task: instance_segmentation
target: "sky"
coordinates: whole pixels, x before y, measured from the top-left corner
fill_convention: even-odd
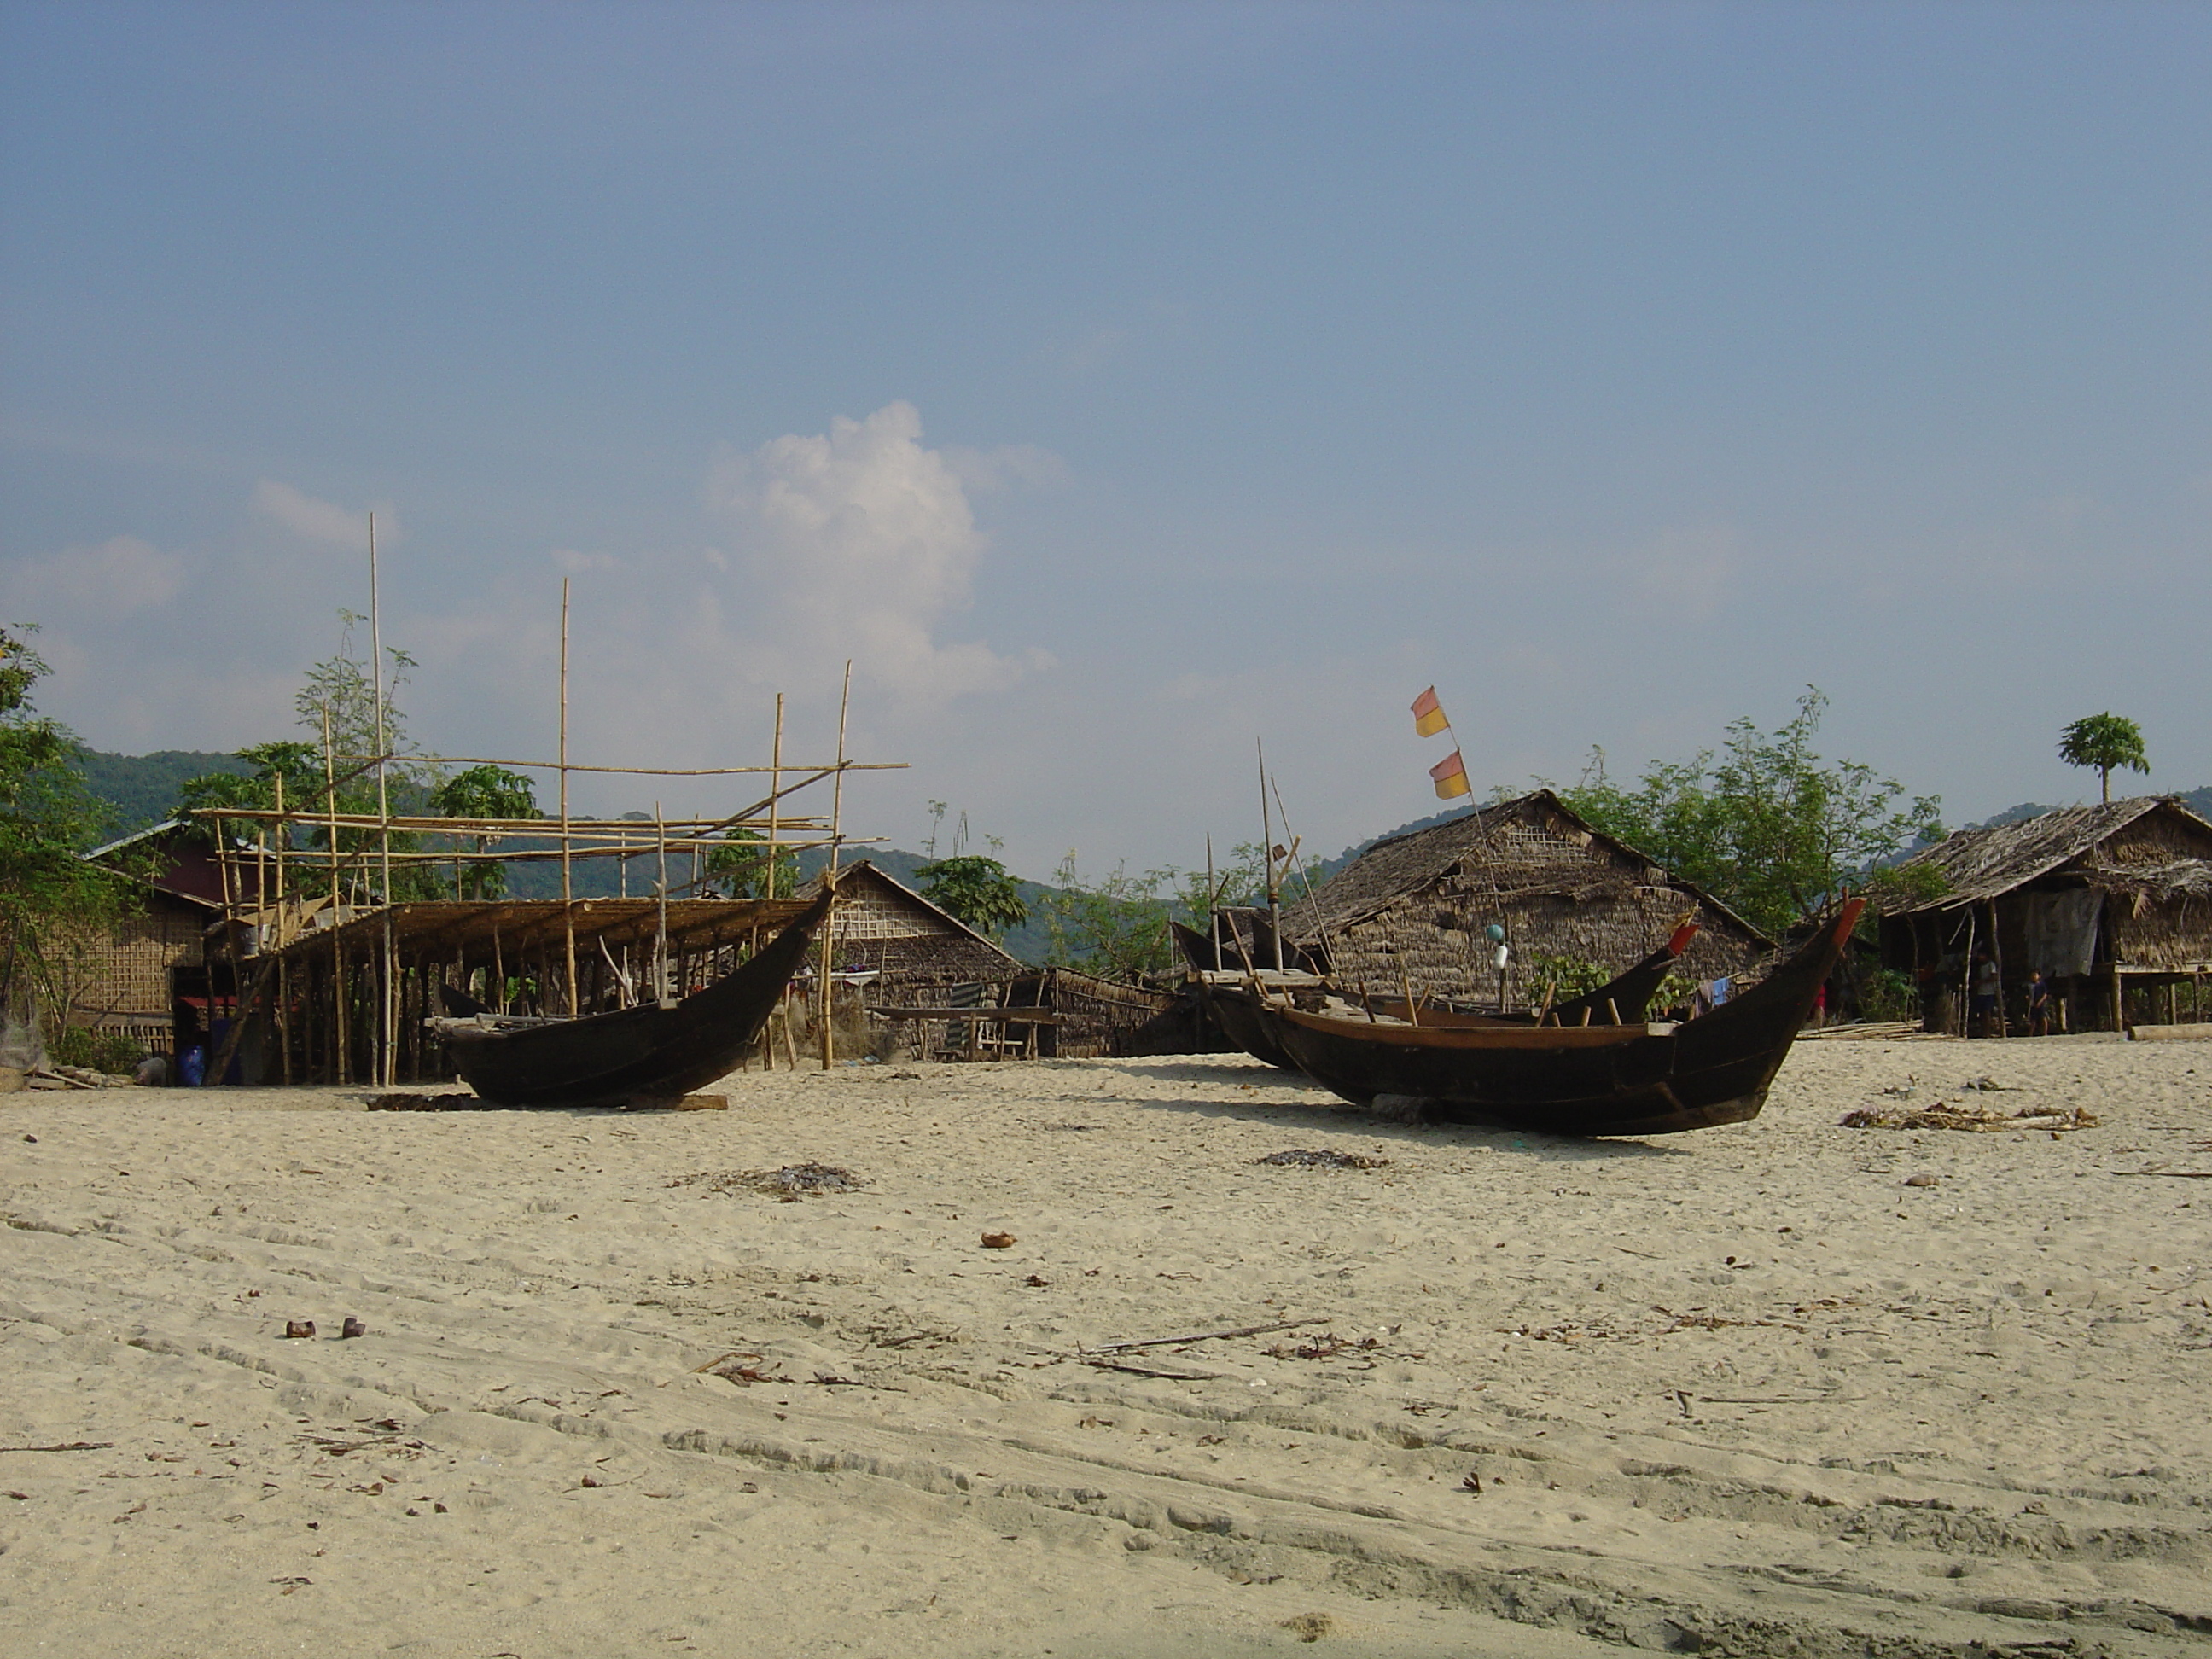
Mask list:
[[[765,763],[780,691],[790,760],[834,756],[845,661],[853,661],[848,754],[908,767],[852,777],[847,829],[918,846],[940,800],[1024,874],[1202,865],[1206,846],[1257,839],[1257,742],[1304,844],[1324,854],[1437,808],[1408,703],[1433,683],[1479,791],[1691,757],[1740,715],[1778,726],[1808,684],[1830,697],[1821,744],[1942,799],[1948,823],[2096,793],[2054,750],[2064,723],[2108,708],[2141,722],[2159,790],[2212,783],[2212,9],[2195,4],[10,4],[0,9],[0,621],[40,625],[40,706],[102,750],[228,749],[295,734],[292,692],[369,603],[366,520],[376,514],[383,637],[414,659],[399,698],[420,744],[441,754],[550,760],[557,743],[561,583],[569,582],[571,758],[669,769]],[[728,781],[582,779],[579,807],[730,811]]]

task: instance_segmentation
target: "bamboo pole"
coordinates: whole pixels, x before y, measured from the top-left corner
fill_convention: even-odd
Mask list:
[[[660,840],[658,854],[657,908],[654,972],[655,995],[659,1006],[665,1008],[673,1006],[670,986],[667,929],[667,870],[665,835]],[[656,828],[661,824],[661,804],[656,800],[654,811]]]
[[[288,964],[284,949],[289,944],[283,856],[283,841],[289,830],[278,825],[275,861],[277,969],[276,1000],[275,1019],[280,1049],[280,1079],[286,1086],[293,1083]],[[280,769],[274,775],[275,800],[281,811],[283,806],[283,776]],[[263,909],[265,915],[270,908],[264,891]],[[268,836],[264,830],[264,839],[265,866]]]
[[[781,792],[781,756],[784,716],[784,694],[776,694],[771,766],[771,793],[769,804],[769,860],[764,896],[772,900],[775,896],[776,866],[778,849],[778,806]]]
[[[1273,968],[1279,972],[1283,969],[1279,909],[1279,896],[1267,790],[1267,780],[1263,744],[1255,739],[1263,815],[1263,854],[1266,873],[1266,890],[1273,943]]]
[[[1216,883],[1213,852],[1209,832],[1206,836],[1208,936],[1211,941],[1215,972],[1224,970],[1218,918],[1218,894]]]
[[[820,1053],[822,1067],[826,1073],[834,1064],[834,1041],[831,1026],[834,963],[835,886],[839,867],[839,838],[842,829],[842,789],[844,770],[852,663],[848,658],[844,668],[837,740],[837,769],[834,778],[830,858],[824,878],[825,888],[834,895],[823,921],[820,938],[822,970]]]
[[[378,1080],[386,1087],[392,1086],[396,1078],[397,1006],[392,921],[387,757],[389,747],[385,695],[382,687],[382,653],[380,641],[380,600],[374,511],[368,514],[368,550],[371,595],[372,683],[378,758],[376,767],[381,858],[381,879],[384,916],[380,983]]]
[[[562,891],[564,910],[568,1013],[572,1018],[577,1015],[577,972],[574,921],[568,781],[570,769],[568,761],[569,579],[564,578],[562,587],[559,669],[559,813],[561,823]]]
[[[336,786],[333,744],[329,708],[325,705],[322,711],[331,923],[333,1008],[331,1034],[333,1084],[347,1082],[347,1023],[345,1012],[343,959],[341,924],[340,872],[335,793]]]

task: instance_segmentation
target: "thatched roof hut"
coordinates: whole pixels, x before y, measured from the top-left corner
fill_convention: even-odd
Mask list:
[[[1029,1054],[1065,1058],[1188,1050],[1194,1038],[1175,1023],[1176,999],[1158,992],[1099,978],[1063,967],[1033,968],[865,860],[841,872],[834,932],[836,966],[840,979],[860,988],[860,1005],[868,1012],[975,1006],[976,1019],[906,1018],[908,1049],[924,1054]],[[1056,1015],[1048,1024],[992,1020],[987,1012],[994,1007],[1038,1009]]]
[[[2212,825],[2172,797],[2142,797],[2058,810],[2014,823],[1958,832],[1906,860],[1903,868],[1931,870],[1942,878],[1942,894],[1917,903],[1894,907],[1881,924],[1884,964],[1914,974],[1923,987],[1931,1024],[1948,1030],[1956,1016],[1951,1004],[1976,953],[1993,948],[2008,1000],[2037,970],[2058,987],[2071,1028],[2113,1027],[2126,992],[2195,980],[2212,970]]]
[[[1486,927],[1501,925],[1511,951],[1503,995],[1509,1006],[1528,1006],[1534,957],[1571,957],[1618,970],[1661,945],[1686,911],[1701,928],[1683,961],[1681,973],[1698,980],[1753,977],[1775,949],[1773,942],[1714,898],[1583,821],[1547,789],[1375,844],[1308,898],[1285,907],[1285,941],[1325,962],[1342,984],[1395,993],[1408,981],[1416,994],[1495,1000],[1501,993]]]
[[[900,1003],[940,1003],[953,986],[1004,983],[1025,971],[1025,965],[994,941],[864,859],[840,871],[834,925],[834,950],[840,975],[874,973],[869,1000]]]

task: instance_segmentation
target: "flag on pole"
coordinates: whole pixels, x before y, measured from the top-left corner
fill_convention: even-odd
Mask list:
[[[1430,774],[1434,782],[1435,794],[1440,799],[1448,799],[1466,795],[1471,792],[1471,785],[1459,750],[1455,749],[1446,760],[1430,769]]]
[[[1424,737],[1433,735],[1448,728],[1448,721],[1437,698],[1435,690],[1432,685],[1418,696],[1411,706],[1418,734]]]

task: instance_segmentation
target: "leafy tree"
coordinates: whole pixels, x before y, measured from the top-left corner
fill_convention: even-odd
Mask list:
[[[544,816],[536,803],[532,781],[520,774],[495,765],[483,764],[468,768],[443,781],[430,794],[430,803],[441,815],[450,817],[476,819],[536,819]],[[456,897],[489,901],[504,896],[507,889],[505,865],[490,861],[455,862]],[[458,841],[471,842],[479,855],[489,850],[491,836],[457,836]]]
[[[789,897],[795,893],[799,878],[798,855],[790,848],[778,846],[771,854],[767,838],[757,830],[739,825],[726,831],[720,843],[707,854],[706,867],[715,890],[731,898]]]
[[[108,823],[107,809],[91,793],[76,762],[82,747],[66,727],[34,712],[31,689],[48,670],[22,637],[34,629],[0,628],[0,1015],[21,1013],[33,995],[45,1009],[50,1035],[59,1035],[73,987],[99,938],[136,907],[135,890],[114,870],[88,863],[79,855],[95,842]]]
[[[308,670],[293,701],[298,720],[312,734],[306,742],[271,742],[236,751],[255,769],[250,777],[220,772],[187,780],[179,787],[179,810],[273,807],[280,775],[287,808],[311,811],[328,807],[342,814],[374,815],[380,805],[376,775],[378,698],[368,665],[355,654],[354,629],[363,618],[342,610],[338,653]],[[414,659],[389,647],[382,702],[386,751],[398,757],[386,763],[386,795],[395,815],[428,811],[441,775],[433,764],[410,757],[405,721],[394,697]],[[366,898],[381,877],[377,831],[343,828],[337,833],[340,854],[354,854],[346,880],[356,900]],[[437,879],[427,865],[410,860],[393,865],[393,900],[437,897]],[[290,826],[285,847],[328,849],[329,832],[310,824]],[[327,889],[303,864],[287,874],[296,890],[321,892]],[[393,831],[389,844],[396,855],[422,851],[421,836]],[[326,781],[325,738],[330,744]]]
[[[2103,801],[2111,802],[2110,776],[2115,769],[2126,769],[2147,775],[2149,769],[2142,732],[2134,720],[2106,712],[2079,719],[2064,728],[2057,748],[2060,757],[2068,765],[2099,770]]]
[[[1131,981],[1170,969],[1175,955],[1167,922],[1182,909],[1176,890],[1181,872],[1170,867],[1132,876],[1121,866],[1098,882],[1087,882],[1079,876],[1074,852],[1062,860],[1044,903],[1048,962],[1107,978]]]
[[[947,858],[923,866],[918,872],[921,891],[932,902],[969,926],[994,938],[1028,921],[1029,909],[1020,895],[1018,884],[996,857],[969,854]]]
[[[1826,763],[1811,746],[1827,700],[1817,688],[1808,687],[1791,720],[1769,734],[1747,717],[1731,723],[1720,755],[1704,750],[1687,763],[1653,763],[1632,789],[1611,782],[1600,750],[1579,785],[1559,792],[1564,801],[1593,826],[1641,851],[1718,897],[1765,932],[1775,933],[1832,902],[1840,890],[1909,847],[1940,836],[1939,797],[1915,797],[1901,803],[1902,785],[1857,761]]]

